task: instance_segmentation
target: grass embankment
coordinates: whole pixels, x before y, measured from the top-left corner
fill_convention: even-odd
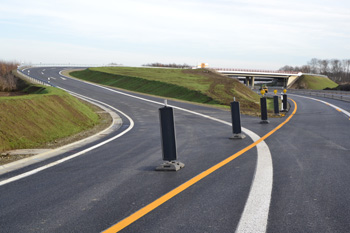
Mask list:
[[[302,75],[292,86],[291,88],[300,89],[307,89],[318,90],[322,90],[326,88],[333,88],[338,86],[338,84],[329,79],[329,78],[317,76],[307,75]]]
[[[116,67],[102,67],[98,68],[91,68],[81,71],[70,72],[73,77],[79,78],[84,80],[137,92],[194,102],[215,105],[227,106],[232,102],[234,96],[240,102],[240,106],[243,113],[255,113],[259,108],[259,96],[237,80],[228,78],[210,70],[202,69],[174,69],[152,68]]]
[[[99,123],[99,117],[90,107],[63,91],[52,87],[45,87],[37,85],[31,85],[22,91],[31,94],[11,97],[0,97],[0,152],[13,149],[32,148],[37,148],[49,142],[72,135],[92,127]]]

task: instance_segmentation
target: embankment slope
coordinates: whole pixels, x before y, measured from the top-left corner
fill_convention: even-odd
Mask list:
[[[99,123],[99,117],[90,107],[63,91],[52,87],[45,87],[37,85],[32,85],[23,91],[31,94],[8,97],[0,97],[0,152],[14,149],[31,148],[37,148],[42,146],[49,142],[72,135],[92,127]]]
[[[97,68],[91,68],[81,71],[76,71],[69,73],[74,77],[88,81],[142,93],[200,103],[215,105],[228,106],[235,96],[240,103],[242,113],[255,112],[259,110],[259,96],[237,80],[228,78],[208,69],[175,69],[153,68],[117,67],[99,67]]]

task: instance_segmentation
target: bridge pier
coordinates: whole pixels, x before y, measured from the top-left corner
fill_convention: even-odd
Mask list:
[[[247,87],[251,87],[253,90],[254,87],[255,77],[251,76],[247,76],[245,80],[245,83]]]
[[[250,85],[250,77],[248,77],[250,76],[246,77],[245,82],[246,86],[249,87]]]

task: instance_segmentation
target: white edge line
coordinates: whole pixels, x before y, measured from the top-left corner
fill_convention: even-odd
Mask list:
[[[303,98],[310,99],[316,101],[321,102],[337,110],[337,109],[341,111],[343,113],[349,117],[350,117],[350,113],[347,111],[337,106],[325,101],[318,99],[310,97],[302,96],[303,95],[289,94],[292,95],[297,96]]]
[[[50,154],[54,154],[60,151],[63,151],[68,148],[73,147],[78,144],[84,143],[89,141],[98,136],[104,134],[112,129],[117,123],[115,117],[112,116],[112,122],[109,127],[95,134],[83,139],[63,146],[46,152],[16,161],[11,163],[5,164],[0,166],[0,175],[19,169],[21,165],[25,164],[25,166],[30,165],[32,164],[54,156],[47,156]],[[91,100],[90,100],[85,97],[69,92],[70,94],[89,102],[94,104],[107,111],[112,111],[107,108]],[[34,159],[38,161],[34,162],[29,162]],[[113,112],[116,116],[117,114]],[[119,124],[123,123],[121,122],[117,124]]]
[[[244,210],[239,222],[239,223],[236,233],[246,232],[265,232],[266,230],[268,215],[270,204],[272,188],[273,169],[271,155],[268,147],[264,140],[257,145],[257,151],[258,157],[256,165],[255,174]],[[77,153],[65,158],[33,170],[0,182],[0,186],[18,180],[36,173],[76,157],[103,145],[122,136],[133,128],[134,124],[131,118],[124,113],[104,103],[106,105],[124,115],[131,123],[127,130],[110,139]],[[82,82],[108,90],[116,93],[159,105],[163,105],[163,103],[146,99],[118,91],[88,82],[79,80]],[[187,112],[231,126],[231,123],[206,115],[178,107],[169,105],[173,108]],[[248,135],[255,142],[261,138],[256,134],[248,129],[242,127],[242,131]],[[63,75],[59,71],[59,75]]]
[[[132,119],[127,115],[121,111],[107,104],[100,101],[94,100],[95,101],[105,105],[106,106],[116,111],[126,117],[130,122],[130,124],[128,128],[119,134],[107,140],[93,146],[84,150],[64,158],[46,165],[32,170],[16,176],[10,178],[0,182],[0,186],[10,183],[29,176],[54,166],[77,157],[88,152],[104,145],[122,136],[128,132],[134,127],[134,123]],[[91,99],[92,101],[92,98],[86,97],[87,99]]]
[[[263,141],[257,145],[257,160],[254,178],[252,183],[248,197],[242,214],[238,225],[235,232],[238,233],[262,233],[266,232],[267,227],[269,210],[270,206],[273,182],[273,166],[271,154],[268,146],[265,141]],[[245,133],[255,141],[259,140],[261,138],[259,136],[249,130],[245,130]]]
[[[273,181],[273,169],[271,153],[268,146],[264,140],[257,145],[257,160],[255,172],[251,187],[245,207],[240,219],[239,224],[236,230],[236,233],[251,232],[265,232],[266,230],[269,210],[270,206]],[[150,100],[140,97],[125,93],[106,87],[80,80],[79,81],[95,86],[123,95],[159,105],[164,105],[164,103]],[[203,117],[215,121],[231,126],[233,124],[216,118],[179,107],[171,105],[167,105],[179,110]],[[258,135],[251,131],[243,127],[242,126],[242,131],[248,135],[254,142],[260,139]],[[65,76],[60,73],[60,75]]]

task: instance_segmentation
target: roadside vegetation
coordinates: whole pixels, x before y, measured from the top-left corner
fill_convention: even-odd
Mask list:
[[[16,69],[18,64],[15,62],[10,62],[0,61],[0,92],[10,92],[18,90],[22,87],[23,87],[23,82],[20,82],[18,78],[12,73],[12,70]]]
[[[117,67],[100,67],[98,68],[91,68],[81,71],[76,71],[69,73],[74,77],[104,85],[115,87],[137,92],[153,95],[206,104],[217,106],[226,107],[232,102],[234,96],[239,103],[243,114],[256,114],[259,110],[259,95],[252,91],[243,84],[235,79],[228,78],[208,69],[175,69],[153,68]]]
[[[98,124],[101,120],[99,115],[89,106],[65,92],[56,88],[37,85],[32,85],[16,77],[13,69],[18,68],[16,63],[0,62],[0,153],[5,151],[14,149],[35,148],[48,147],[48,143],[56,144],[57,140],[71,136],[91,128]]]
[[[295,67],[287,65],[279,69],[281,71],[290,71],[306,73],[319,74],[328,76],[331,80],[339,84],[350,84],[350,59],[322,59],[312,58],[307,64],[299,67],[295,65]]]
[[[307,75],[302,75],[291,87],[291,88],[296,89],[307,89],[318,90],[322,90],[326,88],[334,88],[338,86],[338,84],[328,78],[319,76]]]
[[[65,92],[56,88],[50,87],[45,87],[37,85],[31,85],[22,91],[27,95],[7,97],[0,97],[0,152],[14,149],[31,148],[39,148],[50,142],[66,137],[70,136],[79,132],[90,128],[99,123],[99,116],[89,107],[77,99],[71,96]]]

